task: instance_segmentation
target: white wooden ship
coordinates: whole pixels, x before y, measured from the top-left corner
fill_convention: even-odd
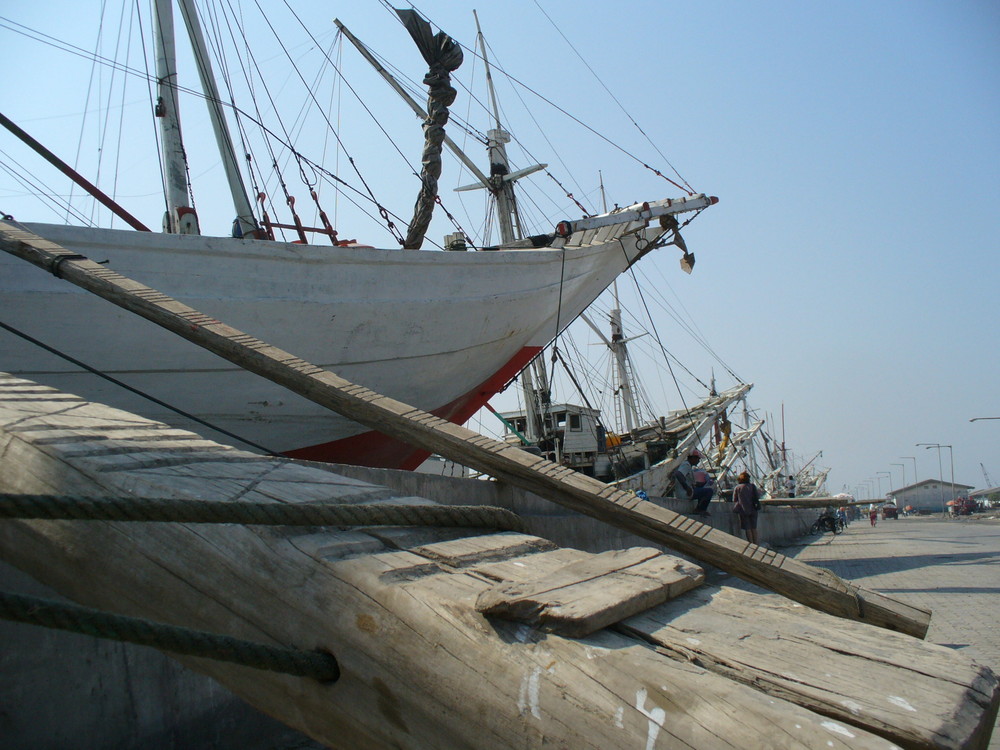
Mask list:
[[[422,196],[401,248],[382,249],[340,239],[321,209],[322,225],[309,235],[286,188],[286,200],[295,220],[284,225],[268,217],[277,208],[257,185],[259,176],[233,146],[230,121],[239,120],[241,138],[253,118],[220,103],[235,94],[219,94],[198,14],[191,0],[178,1],[191,41],[236,213],[232,237],[202,236],[192,201],[177,101],[188,89],[177,79],[171,2],[158,0],[154,18],[143,20],[156,31],[155,121],[160,127],[167,208],[163,233],[152,232],[83,179],[78,180],[136,229],[122,229],[30,223],[20,225],[81,255],[105,261],[123,273],[341,375],[457,423],[464,423],[627,268],[657,247],[675,242],[678,214],[701,211],[717,200],[698,192],[634,205],[602,215],[550,223],[529,239],[513,193],[516,180],[546,165],[510,165],[504,145],[511,137],[498,122],[488,131],[490,166],[485,174],[463,153],[459,157],[476,178],[474,185],[496,198],[501,240],[473,242],[463,231],[453,234],[444,251],[419,249],[435,196]],[[4,369],[163,421],[191,426],[167,407],[174,407],[265,450],[303,458],[414,469],[427,455],[256,380],[190,346],[7,257],[0,257],[0,319],[3,323]],[[438,139],[425,147],[424,161],[439,164],[441,148],[456,145],[443,134],[448,112],[439,93],[422,106],[390,79]],[[284,142],[275,143],[272,131],[268,147],[290,155],[319,178],[329,174]],[[131,393],[79,367],[79,361],[128,384]],[[440,32],[437,47],[454,51],[459,45]],[[367,58],[378,64],[367,49],[340,25]],[[407,23],[421,23],[413,11],[399,11]],[[378,202],[370,210],[396,225]],[[10,334],[13,330],[46,346],[47,350]],[[3,123],[24,137],[31,138],[3,116]],[[417,186],[433,182],[426,169]],[[142,400],[135,392],[152,395],[157,401]]]

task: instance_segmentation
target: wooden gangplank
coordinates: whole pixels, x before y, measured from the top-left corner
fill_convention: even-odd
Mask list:
[[[743,540],[561,466],[532,455],[365,388],[229,326],[79,254],[8,223],[0,221],[0,248],[165,328],[242,367],[361,424],[523,488],[573,510],[591,516],[712,565],[806,605],[845,618],[862,621],[923,638],[929,626],[930,612],[845,581],[826,569],[813,567]]]

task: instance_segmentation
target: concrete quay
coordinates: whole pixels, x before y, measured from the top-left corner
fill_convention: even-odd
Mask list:
[[[879,520],[874,529],[867,518],[855,521],[840,535],[807,536],[779,551],[804,562],[829,569],[841,577],[933,612],[926,640],[955,649],[1000,673],[1000,518],[948,518],[920,516],[890,520]],[[1000,750],[1000,723],[998,719],[988,750]],[[726,584],[752,589],[753,585],[734,580]]]

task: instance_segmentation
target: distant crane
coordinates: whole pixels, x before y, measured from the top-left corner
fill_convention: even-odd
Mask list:
[[[985,483],[986,488],[992,488],[993,485],[982,461],[980,464],[982,472],[984,477]]]

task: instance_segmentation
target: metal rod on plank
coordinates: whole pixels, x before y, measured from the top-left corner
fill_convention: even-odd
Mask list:
[[[931,612],[845,581],[827,569],[817,568],[753,544],[615,488],[365,388],[229,326],[114,271],[22,229],[0,222],[0,248],[76,284],[312,401],[382,433],[432,451],[580,512],[674,549],[816,609],[924,638],[929,627]]]
[[[323,682],[334,682],[340,677],[340,668],[333,654],[319,651],[306,651],[251,642],[222,635],[159,623],[144,619],[113,614],[90,608],[36,597],[0,592],[0,618],[146,646],[173,653],[228,662],[259,669],[307,677]]]

